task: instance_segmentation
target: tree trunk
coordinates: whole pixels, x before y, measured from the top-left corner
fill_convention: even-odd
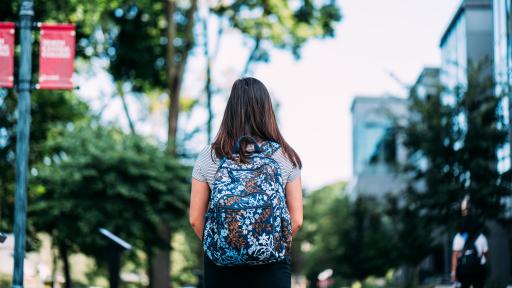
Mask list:
[[[168,141],[167,146],[168,150],[172,155],[176,155],[176,136],[179,111],[179,101],[183,76],[189,53],[194,45],[194,39],[193,30],[195,13],[197,9],[197,0],[191,0],[190,7],[187,11],[186,16],[187,22],[184,33],[184,39],[185,46],[182,53],[177,57],[177,51],[174,46],[174,41],[177,37],[176,24],[173,16],[176,10],[176,4],[175,0],[168,0],[167,12],[168,25],[167,38],[168,38],[166,59],[167,67],[167,71],[169,102],[168,129]]]
[[[167,67],[167,83],[169,99],[168,130],[168,134],[167,149],[172,157],[176,155],[176,138],[179,109],[179,100],[183,76],[188,55],[194,44],[193,37],[194,16],[197,9],[197,0],[191,0],[190,7],[187,11],[186,16],[187,22],[184,33],[185,50],[178,56],[174,44],[177,37],[177,27],[174,17],[177,8],[176,0],[167,0],[166,17],[168,26],[167,31],[166,63]],[[166,288],[170,287],[171,283],[170,273],[171,269],[170,256],[170,250],[171,230],[168,223],[162,220],[159,229],[159,234],[166,247],[152,252],[149,277],[150,277],[151,288]],[[168,192],[173,194],[173,191]]]
[[[63,270],[65,279],[65,283],[64,287],[67,288],[71,288],[72,286],[70,272],[70,266],[68,256],[68,248],[66,244],[62,244],[60,245],[59,246],[59,253],[62,259],[63,263]]]
[[[51,288],[56,288],[57,286],[56,279],[57,281],[56,275],[57,273],[58,257],[55,247],[52,245],[51,251],[52,253],[52,262],[51,281]]]
[[[206,83],[205,87],[207,99],[207,110],[208,114],[207,127],[207,144],[210,144],[212,140],[212,123],[213,119],[212,102],[211,104],[212,98],[212,92],[211,69],[211,59],[209,53],[208,29],[208,15],[206,15],[203,22],[204,44],[204,54],[206,61]]]
[[[403,287],[406,288],[414,288],[418,287],[419,283],[419,270],[417,266],[408,266],[404,267],[404,280]]]

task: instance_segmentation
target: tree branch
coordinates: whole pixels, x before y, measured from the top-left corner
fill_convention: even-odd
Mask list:
[[[244,69],[242,73],[242,77],[244,77],[247,75],[250,66],[254,60],[255,55],[258,50],[260,46],[261,38],[257,37],[255,39],[255,44],[253,48],[245,65]]]
[[[118,82],[117,80],[116,85],[117,92],[121,99],[123,105],[123,109],[129,125],[131,133],[134,134],[136,134],[134,124],[131,117],[128,109],[128,105],[126,101],[125,94],[122,83],[119,80]]]

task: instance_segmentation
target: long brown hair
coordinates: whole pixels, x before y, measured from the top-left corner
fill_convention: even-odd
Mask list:
[[[251,136],[261,141],[273,141],[279,143],[282,150],[285,155],[292,163],[296,167],[302,168],[302,164],[299,156],[289,144],[284,139],[279,130],[273,109],[271,99],[268,91],[263,83],[257,79],[250,77],[237,79],[233,84],[218,134],[212,144],[212,148],[218,158],[226,157],[233,158],[233,148],[237,140],[243,136]],[[241,148],[240,158],[244,157],[242,151],[246,148]]]

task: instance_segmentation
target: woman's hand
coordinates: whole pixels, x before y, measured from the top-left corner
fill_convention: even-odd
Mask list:
[[[303,220],[303,206],[302,191],[301,176],[291,182],[288,182],[285,187],[287,204],[291,219],[292,225],[292,235],[295,236],[298,230],[301,228]]]
[[[192,183],[190,203],[189,212],[189,221],[196,235],[202,240],[203,232],[205,223],[204,222],[204,216],[208,207],[208,203],[209,199],[210,191],[208,184],[206,182],[202,182],[193,178]]]

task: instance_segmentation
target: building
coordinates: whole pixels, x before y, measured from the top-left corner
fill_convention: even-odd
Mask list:
[[[441,83],[447,88],[453,91],[458,87],[464,87],[467,83],[467,73],[469,65],[478,63],[487,58],[492,63],[494,56],[494,46],[493,41],[494,37],[493,24],[493,5],[492,0],[463,0],[444,33],[440,41],[441,57],[442,57],[440,75]],[[454,102],[453,93],[447,93],[445,100],[448,104]]]
[[[441,84],[440,81],[440,69],[436,67],[425,67],[420,74],[415,83],[412,87],[411,93],[423,99],[427,98],[431,95],[438,93]]]
[[[484,73],[491,73],[498,84],[496,91],[502,93],[503,82],[508,86],[510,82],[510,37],[510,0],[463,0],[461,4],[448,26],[441,39],[440,44],[442,59],[441,63],[440,78],[441,84],[449,90],[443,94],[443,101],[449,105],[454,102],[458,87],[463,89],[467,85],[468,73],[470,65],[480,63],[485,60],[489,61],[489,70]],[[495,222],[490,221],[487,225],[490,254],[489,260],[491,268],[490,281],[502,288],[511,281],[510,256],[510,232],[504,227]],[[506,165],[502,163],[497,163],[498,167]],[[502,150],[497,154],[505,154]],[[460,121],[465,121],[462,116]]]
[[[512,90],[510,90],[512,82],[511,72],[512,66],[512,25],[511,27],[512,0],[493,0],[493,7],[494,41],[494,75],[496,83],[496,91],[497,95],[504,95],[504,109],[508,110],[509,146],[498,152],[499,159],[498,166],[499,171],[505,172],[511,169],[511,154],[510,143],[512,143],[512,105],[510,105],[512,98]],[[500,267],[496,272],[496,276],[502,281],[512,282],[511,251],[510,243],[512,243],[512,233],[509,226],[508,231],[499,225],[495,225],[496,235],[501,237],[495,237],[493,245],[497,245],[504,250],[502,255],[506,255],[506,257],[501,257],[496,265]],[[510,220],[512,217],[512,199],[508,198],[507,203],[509,212],[507,216]]]
[[[353,154],[353,178],[349,185],[349,190],[352,196],[361,194],[377,196],[381,196],[387,193],[400,191],[405,183],[399,176],[398,178],[393,168],[393,164],[405,161],[406,155],[405,150],[394,132],[395,121],[402,121],[406,118],[407,112],[407,100],[395,97],[379,97],[357,96],[353,101],[351,109],[352,116]]]
[[[493,4],[494,28],[494,71],[496,83],[496,92],[499,96],[505,94],[504,104],[505,108],[508,108],[509,123],[512,123],[512,116],[511,111],[512,106],[507,103],[511,103],[512,95],[510,88],[512,81],[511,75],[512,63],[512,35],[511,24],[512,0],[495,0]],[[500,160],[498,164],[499,170],[503,172],[509,170],[511,166],[510,155],[510,149],[503,149],[499,154]],[[509,142],[512,142],[512,125],[509,125]]]
[[[495,71],[494,69],[495,76],[498,86],[506,85],[507,86],[511,84],[512,54],[512,35],[511,26],[512,0],[494,0],[493,3],[494,41],[494,57]]]

